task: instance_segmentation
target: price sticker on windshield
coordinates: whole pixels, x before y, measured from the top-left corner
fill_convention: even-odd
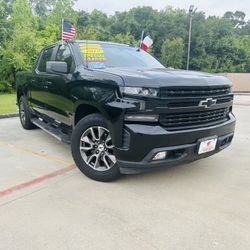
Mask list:
[[[104,62],[106,60],[105,55],[105,54],[104,50],[100,44],[84,43],[83,43],[79,45],[83,54],[85,62]]]

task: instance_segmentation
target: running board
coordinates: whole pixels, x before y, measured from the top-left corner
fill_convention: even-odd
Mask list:
[[[47,123],[45,122],[41,119],[36,118],[32,118],[31,121],[32,123],[46,132],[54,137],[60,141],[65,142],[63,143],[71,144],[71,136],[67,134],[62,132],[60,129],[61,128],[55,128],[51,123]]]

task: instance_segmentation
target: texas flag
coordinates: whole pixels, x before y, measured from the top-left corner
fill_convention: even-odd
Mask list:
[[[141,46],[141,48],[145,51],[147,51],[152,44],[153,44],[153,40],[148,36],[146,36],[143,40]]]

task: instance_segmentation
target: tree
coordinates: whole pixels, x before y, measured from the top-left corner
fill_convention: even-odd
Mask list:
[[[29,0],[30,4],[32,9],[35,14],[41,17],[46,17],[52,9],[53,0]]]
[[[102,12],[97,10],[93,10],[90,14],[89,17],[89,25],[96,27],[99,27],[106,28],[108,24],[108,19],[107,15]]]
[[[9,20],[9,17],[12,11],[12,6],[13,0],[0,0],[0,49],[6,39],[8,38],[10,32],[9,31],[11,27]]]
[[[109,41],[114,42],[125,44],[133,45],[134,46],[138,46],[138,41],[136,41],[134,37],[128,33],[127,34],[123,35],[125,34],[118,34],[113,36],[109,38]]]
[[[245,19],[246,15],[244,12],[240,11],[237,11],[233,12],[229,11],[224,14],[224,18],[227,18],[231,20],[235,28],[239,28],[243,27],[246,23]]]
[[[62,25],[61,24],[62,19],[69,21],[75,25],[76,25],[77,21],[77,14],[73,7],[75,1],[69,0],[55,0],[57,1],[53,1],[52,9],[47,19],[47,25],[52,24]]]
[[[246,72],[246,68],[249,58],[249,56],[246,50],[242,44],[241,39],[231,36],[233,37],[227,37],[220,39],[215,47],[215,51],[217,55],[218,59],[218,65],[217,72]]]
[[[0,66],[0,74],[2,78],[0,82],[4,83],[5,86],[8,81],[8,85],[7,90],[15,78],[15,73],[19,70],[26,70],[30,69],[34,62],[36,58],[37,54],[40,49],[39,42],[36,38],[36,29],[37,19],[33,15],[30,6],[26,0],[16,0],[13,4],[13,12],[11,16],[10,21],[12,29],[12,35],[10,39],[4,43],[0,50],[0,57],[2,62]]]
[[[239,35],[244,35],[242,36],[246,35],[250,35],[250,21],[247,21],[245,25],[240,29]]]
[[[1,0],[0,3],[0,11],[1,15],[0,16],[2,20],[2,18],[5,19],[11,14],[12,10],[12,5],[14,1],[15,0]]]
[[[26,0],[16,0],[13,4],[12,11],[13,9],[13,12],[10,19],[11,23],[12,26],[14,31],[17,32],[19,31],[24,32],[24,30],[36,30],[37,28],[38,20],[32,13],[31,7],[30,6]]]
[[[99,27],[90,26],[86,26],[88,27],[78,29],[77,32],[77,39],[84,40],[97,40],[104,41],[109,39],[110,34],[105,30]]]
[[[46,26],[45,29],[42,30],[37,32],[36,34],[36,38],[39,43],[39,47],[43,47],[47,45],[52,44],[56,42],[61,39],[61,27],[55,24],[50,24]]]
[[[177,68],[181,68],[183,64],[184,48],[184,44],[183,39],[178,37],[178,38],[169,39],[165,39],[165,40],[162,46],[161,53],[161,60],[163,64],[169,67]]]
[[[80,28],[84,28],[88,26],[90,22],[89,20],[90,18],[89,16],[91,15],[87,12],[83,11],[79,11],[77,14],[77,27]]]

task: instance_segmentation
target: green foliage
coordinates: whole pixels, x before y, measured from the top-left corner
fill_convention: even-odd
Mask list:
[[[174,38],[172,39],[167,39],[163,42],[161,52],[161,60],[164,65],[170,67],[177,68],[181,68],[183,63],[184,49],[184,42],[182,38]]]
[[[225,19],[226,18],[227,18],[231,20],[235,27],[240,27],[244,26],[246,22],[245,21],[246,14],[244,12],[240,11],[235,11],[234,13],[230,11],[229,11],[224,14]]]
[[[37,15],[41,17],[46,17],[48,14],[51,8],[52,8],[53,0],[29,0],[29,2],[31,5],[31,7],[33,11]]]
[[[189,16],[186,10],[176,9],[169,7],[159,11],[149,7],[137,7],[124,12],[117,12],[111,16],[97,10],[91,12],[77,11],[73,8],[75,0],[0,0],[0,92],[10,91],[12,84],[15,80],[15,75],[18,70],[28,70],[32,68],[40,50],[46,45],[54,43],[61,39],[61,22],[62,18],[69,21],[76,26],[77,34],[77,39],[102,40],[135,45],[139,45],[142,30],[155,41],[149,52],[167,66],[178,68],[186,68]],[[195,13],[193,20],[190,67],[193,70],[213,72],[250,72],[250,21],[246,20],[245,12],[237,11],[235,12],[226,12],[223,17],[210,16],[206,17],[205,13],[199,12]]]
[[[9,82],[10,81],[4,80],[0,80],[0,93],[4,93],[7,92],[8,93],[12,91],[12,87]]]
[[[220,40],[215,47],[216,54],[219,55],[217,71],[220,72],[233,72],[231,71],[238,72],[243,72],[245,69],[247,61],[247,54],[245,50],[241,45],[241,41],[235,37],[228,37],[220,39]]]
[[[24,29],[31,30],[35,30],[37,27],[37,19],[32,13],[31,7],[30,6],[26,0],[16,0],[13,4],[12,8],[12,12],[10,20],[12,26],[15,30],[19,30],[19,31]]]
[[[0,83],[0,92],[9,91],[10,87],[13,83],[15,79],[15,73],[19,70],[27,70],[31,68],[35,60],[40,49],[39,42],[36,37],[37,20],[35,16],[33,16],[30,6],[26,0],[16,0],[13,4],[13,11],[11,17],[9,21],[11,25],[11,29],[9,31],[12,35],[3,45],[0,49],[0,55],[2,63],[0,67],[1,80]]]
[[[47,24],[57,24],[59,27],[61,24],[61,20],[64,19],[69,21],[74,24],[76,24],[77,20],[77,15],[76,11],[72,8],[72,1],[70,0],[55,0],[57,1],[53,1],[53,4],[51,13],[48,15],[47,20]]]
[[[52,44],[61,39],[61,27],[55,24],[50,24],[46,26],[45,29],[42,30],[37,32],[36,37],[38,44],[39,49],[47,45]]]
[[[23,32],[21,31],[16,31],[13,35],[13,39],[4,45],[0,52],[1,57],[3,62],[0,68],[0,72],[3,80],[8,80],[10,84],[14,82],[15,77],[15,73],[20,70],[27,70],[31,68],[35,61],[38,53],[41,47],[39,45],[34,32],[30,31]]]
[[[109,36],[109,34],[106,30],[102,29],[104,28],[96,27],[90,25],[86,27],[79,27],[77,30],[77,39],[78,39],[87,40],[85,39],[92,40],[107,40]]]
[[[6,39],[7,39],[8,35],[8,30],[10,26],[10,25],[7,19],[11,11],[11,6],[12,0],[0,0],[0,48]]]
[[[135,38],[131,35],[128,33],[126,34],[117,34],[113,36],[109,39],[109,41],[118,43],[127,44],[131,45],[139,47],[137,46],[139,46],[139,42],[135,40]]]

